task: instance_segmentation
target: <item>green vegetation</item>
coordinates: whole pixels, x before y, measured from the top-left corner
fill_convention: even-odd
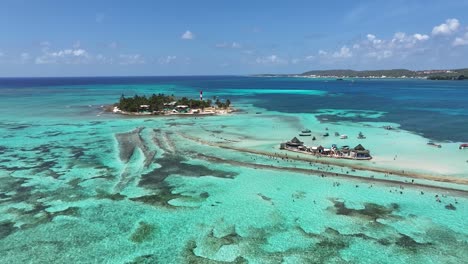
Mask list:
[[[416,72],[404,69],[393,69],[391,70],[378,70],[366,71],[344,70],[332,70],[314,71],[310,71],[300,74],[307,76],[314,75],[318,76],[341,77],[373,77],[371,76],[379,77],[383,76],[390,77],[400,77],[404,76],[409,77],[416,77]]]
[[[445,74],[443,75],[439,75],[429,76],[428,79],[433,80],[463,80],[468,79],[465,75],[457,75]]]
[[[123,95],[121,96],[119,102],[115,105],[121,110],[127,112],[138,112],[140,111],[157,112],[169,111],[176,108],[178,106],[186,106],[191,109],[203,109],[212,106],[213,102],[212,100],[208,100],[188,99],[187,97],[183,97],[177,100],[174,95],[154,94],[148,97],[136,95],[132,97],[126,97]],[[215,105],[219,108],[228,108],[231,103],[229,99],[223,102],[216,98]],[[146,106],[148,107],[141,107]]]

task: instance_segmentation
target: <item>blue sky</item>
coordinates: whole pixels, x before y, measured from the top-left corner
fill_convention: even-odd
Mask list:
[[[2,0],[0,11],[0,76],[97,76],[136,75],[197,75],[275,73],[297,73],[315,69],[349,68],[354,69],[381,69],[398,68],[421,69],[468,67],[468,1],[378,1],[223,1],[219,0],[197,1],[86,1],[42,1]]]

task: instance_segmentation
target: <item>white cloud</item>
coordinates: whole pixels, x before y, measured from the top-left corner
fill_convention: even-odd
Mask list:
[[[159,58],[158,61],[161,64],[169,64],[176,60],[178,58],[175,56],[169,56],[171,55],[164,57],[163,58]]]
[[[406,35],[406,33],[402,32],[398,32],[396,33],[395,33],[393,38],[390,43],[385,47],[388,48],[412,48],[419,42],[427,41],[429,38],[429,36],[424,34],[417,33],[412,35]]]
[[[454,46],[463,46],[468,45],[468,32],[466,33],[461,37],[459,37],[455,38],[455,39],[452,44]]]
[[[256,58],[255,62],[258,64],[273,65],[283,64],[287,64],[288,62],[287,60],[283,59],[278,56],[273,54],[274,55],[272,55],[261,57]]]
[[[217,48],[228,48],[237,49],[242,48],[242,45],[240,43],[236,42],[229,43],[227,42],[222,42],[224,43],[219,43],[214,46]]]
[[[324,56],[328,55],[328,52],[323,50],[319,50],[318,53],[320,56]]]
[[[20,54],[20,60],[24,62],[28,61],[30,58],[30,57],[29,53],[24,52]]]
[[[372,34],[367,34],[367,39],[370,41],[374,41],[372,40],[376,39],[376,36]]]
[[[196,37],[195,36],[191,31],[188,30],[186,31],[182,34],[181,39],[188,40],[192,40]]]
[[[76,57],[85,56],[83,57],[87,56],[87,52],[83,49],[64,49],[66,50],[62,50],[55,52],[49,53],[49,56],[54,57],[61,57],[74,56]]]
[[[449,35],[458,30],[460,24],[458,20],[454,18],[450,18],[452,19],[447,19],[446,22],[434,27],[432,31],[432,35]]]
[[[353,55],[349,48],[346,46],[342,46],[340,50],[333,53],[332,56],[334,58],[349,58]]]
[[[144,57],[139,54],[120,54],[119,57],[119,64],[124,65],[131,65],[140,64],[144,64],[145,62]]]
[[[424,41],[429,39],[429,36],[427,35],[417,33],[413,35],[414,38],[420,41]]]
[[[368,41],[374,44],[378,44],[382,43],[382,40],[378,39],[375,35],[371,34],[367,34],[367,37]]]
[[[384,59],[392,57],[393,53],[391,50],[383,50],[381,51],[371,51],[364,55],[367,57],[374,58],[376,58],[378,60]]]
[[[35,62],[37,64],[57,64],[55,63],[73,64],[88,63],[90,58],[90,57],[87,51],[83,49],[67,49],[56,51],[49,52],[49,48],[48,47],[43,49],[43,55],[36,57]]]
[[[241,44],[237,43],[238,42],[233,42],[231,46],[233,48],[241,48],[242,47]]]

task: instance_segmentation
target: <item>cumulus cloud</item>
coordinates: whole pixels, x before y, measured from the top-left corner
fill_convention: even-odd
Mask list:
[[[434,27],[432,31],[432,35],[449,35],[457,31],[460,25],[458,19],[452,18],[451,19],[447,19],[446,22]]]
[[[349,58],[353,55],[349,48],[346,46],[342,46],[339,51],[334,52],[332,55],[333,58]]]
[[[115,58],[106,56],[100,53],[98,54],[92,58],[92,61],[98,64],[113,64],[115,60]]]
[[[328,52],[323,50],[319,50],[318,53],[320,56],[324,56],[328,55]]]
[[[371,51],[364,55],[367,57],[374,58],[376,58],[377,60],[384,59],[392,57],[393,53],[391,50],[384,50],[380,51]]]
[[[52,64],[59,63],[72,64],[87,63],[90,57],[87,51],[81,48],[77,49],[67,49],[55,51],[49,51],[48,47],[47,45],[47,49],[43,49],[43,55],[36,57],[35,62],[37,64]]]
[[[373,59],[380,60],[395,57],[405,57],[412,53],[422,52],[421,51],[422,44],[430,39],[429,35],[420,33],[408,34],[404,32],[396,32],[392,38],[386,39],[379,38],[374,34],[366,34],[362,40],[342,46],[340,49],[333,51],[319,50],[318,52],[319,58],[326,59],[330,61],[344,60],[352,57]]]
[[[407,35],[406,33],[402,32],[398,32],[396,33],[395,33],[393,38],[391,41],[390,45],[386,45],[390,48],[410,48],[414,47],[417,43],[425,41],[429,39],[429,36],[424,34],[417,33],[412,35]]]
[[[427,35],[417,33],[413,35],[414,38],[420,41],[424,41],[429,39],[429,36]]]
[[[375,35],[371,34],[367,34],[367,40],[375,45],[382,43],[382,40],[377,38]]]
[[[258,64],[273,65],[283,64],[287,64],[288,62],[288,61],[274,54],[272,55],[261,57],[256,58],[255,62]]]
[[[120,54],[119,57],[119,64],[122,65],[127,65],[144,64],[145,62],[145,61],[142,55],[138,54]]]
[[[186,31],[182,34],[181,39],[186,40],[192,40],[196,37],[195,36],[191,31],[188,30]]]
[[[158,59],[158,62],[161,64],[169,64],[175,61],[177,58],[178,57],[174,56],[168,55],[170,56],[163,57]]]
[[[455,39],[452,44],[454,46],[463,46],[468,45],[468,32],[463,35],[463,36],[455,38]]]

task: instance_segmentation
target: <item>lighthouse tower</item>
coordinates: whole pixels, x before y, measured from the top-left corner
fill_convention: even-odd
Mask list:
[[[203,91],[200,91],[200,101],[203,101]]]

